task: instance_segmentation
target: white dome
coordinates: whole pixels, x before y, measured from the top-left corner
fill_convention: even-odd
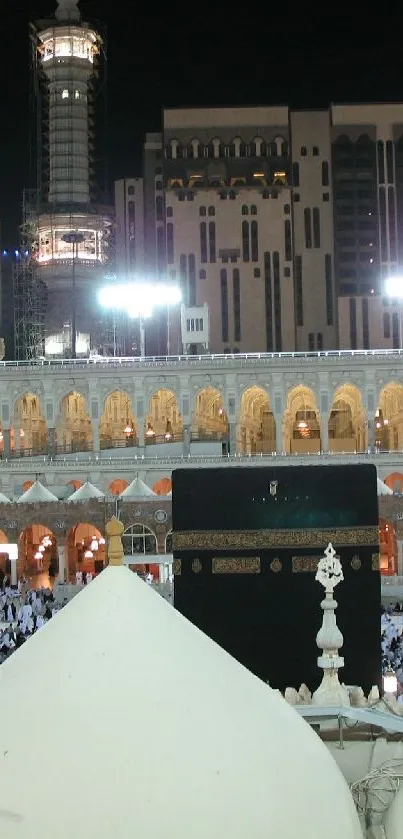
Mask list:
[[[378,496],[385,495],[393,495],[393,491],[381,480],[377,477],[377,492]]]
[[[32,485],[32,486],[17,499],[17,503],[36,503],[43,502],[58,501],[57,497],[46,488],[42,483],[37,480]]]
[[[11,503],[10,500],[7,496],[0,492],[0,502],[1,504],[6,503]]]
[[[124,500],[138,499],[157,495],[153,490],[146,485],[137,475],[133,480],[122,492],[119,497]]]
[[[318,737],[277,692],[270,689],[189,622],[125,567],[109,567],[0,667],[0,718],[8,722],[0,728],[0,750],[4,767],[0,788],[0,809],[3,832],[7,839],[70,839],[74,836],[103,839],[130,839],[138,832],[143,839],[272,839],[363,839],[350,792],[335,762]],[[27,748],[37,767],[22,784],[22,767],[27,766]],[[30,684],[29,711],[27,715],[27,688]]]
[[[88,500],[93,499],[102,499],[106,496],[95,486],[91,483],[87,481],[80,487],[71,494],[66,500],[68,502],[79,502]]]

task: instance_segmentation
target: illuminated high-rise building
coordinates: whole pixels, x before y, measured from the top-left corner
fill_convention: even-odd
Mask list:
[[[19,268],[16,286],[16,348],[18,357],[46,354],[50,356],[87,355],[91,348],[99,350],[102,337],[97,301],[97,288],[103,276],[110,246],[111,214],[100,193],[96,181],[95,162],[97,143],[97,133],[95,101],[102,65],[105,60],[102,38],[96,29],[81,19],[77,0],[59,0],[54,19],[36,22],[32,27],[34,89],[37,112],[37,190],[26,196],[23,229],[25,233],[28,254]]]

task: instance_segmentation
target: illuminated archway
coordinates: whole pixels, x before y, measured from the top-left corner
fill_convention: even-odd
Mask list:
[[[321,435],[319,414],[316,403],[315,397],[311,389],[299,384],[288,393],[286,409],[284,415],[284,450],[293,454],[314,453],[321,451]]]
[[[356,386],[349,384],[344,384],[337,389],[334,396],[328,423],[328,429],[329,451],[339,452],[362,451],[367,447],[366,419],[360,392]]]
[[[75,573],[80,570],[84,575],[88,572],[95,574],[100,572],[106,564],[106,544],[104,536],[98,528],[91,523],[87,522],[80,522],[70,529],[67,535],[67,544],[69,577],[74,580]]]
[[[28,576],[47,575],[52,578],[56,576],[58,569],[58,548],[56,538],[54,534],[48,527],[40,523],[35,523],[26,527],[21,533],[19,538],[20,548],[20,557],[23,561],[23,570]]]
[[[379,405],[374,418],[374,431],[375,445],[379,450],[388,451],[388,450],[395,451],[403,449],[403,385],[396,382],[390,382],[381,389],[379,400]]]
[[[16,402],[14,408],[14,415],[16,419],[17,428],[13,428],[10,433],[10,444],[12,449],[18,449],[37,454],[46,453],[48,446],[48,439],[46,422],[42,414],[39,399],[37,396],[31,393],[25,393]]]
[[[68,486],[70,486],[74,489],[72,490],[75,491],[77,490],[83,485],[82,482],[76,479],[71,479],[73,480],[68,481]]]
[[[183,421],[179,409],[176,396],[172,391],[165,389],[160,389],[151,396],[149,407],[149,412],[146,419],[145,434],[145,440],[146,444],[176,442],[182,440],[183,432]]]
[[[237,432],[237,451],[244,454],[257,453],[270,453],[276,451],[276,430],[274,417],[270,407],[268,394],[264,389],[256,386],[251,386],[242,394]]]
[[[86,400],[83,395],[74,391],[65,396],[61,401],[60,408],[60,413],[56,425],[56,433],[57,447],[58,451],[70,451],[74,452],[85,451],[89,451],[92,449],[93,437],[91,420],[88,411]]]
[[[399,472],[394,472],[389,475],[383,479],[384,483],[395,493],[399,494],[403,494],[403,474]]]
[[[398,559],[396,535],[395,528],[393,523],[384,519],[380,518],[379,523],[380,560],[380,570],[382,575],[393,575],[397,574],[397,563]]]
[[[34,482],[31,480],[27,480],[22,484],[22,488],[24,493],[30,489],[33,485]]]
[[[193,420],[192,439],[197,440],[227,440],[229,433],[229,425],[227,415],[223,403],[222,395],[219,390],[210,386],[207,386],[199,391],[196,396],[194,416]]]
[[[163,496],[167,496],[172,490],[172,480],[168,477],[164,477],[155,483],[152,488],[153,492],[157,495]]]
[[[115,496],[119,496],[129,485],[128,481],[124,479],[119,478],[113,480],[108,487],[108,491]]]
[[[126,393],[118,390],[109,394],[105,400],[104,409],[100,421],[99,433],[100,437],[100,449],[129,446],[134,446],[138,444],[138,433],[137,424],[132,409],[131,401]]]

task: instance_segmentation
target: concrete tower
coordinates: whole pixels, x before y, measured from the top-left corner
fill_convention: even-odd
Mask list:
[[[37,236],[33,253],[38,278],[46,288],[45,335],[45,355],[87,355],[92,347],[100,349],[100,315],[97,302],[97,288],[103,276],[108,256],[111,215],[109,208],[94,202],[93,184],[94,112],[93,107],[102,42],[99,33],[81,19],[77,0],[59,0],[54,20],[36,23],[36,66],[42,84],[38,86],[42,118],[45,129],[42,134],[40,151],[44,164],[41,168],[37,222]]]

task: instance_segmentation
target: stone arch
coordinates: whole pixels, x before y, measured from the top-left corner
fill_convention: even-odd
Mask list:
[[[60,413],[56,423],[56,431],[57,449],[60,453],[64,451],[69,452],[92,451],[93,439],[92,425],[88,409],[87,400],[82,394],[77,391],[71,391],[62,398],[60,404]]]
[[[25,481],[24,481],[22,485],[22,489],[24,493],[33,486],[34,481],[33,481],[29,479]]]
[[[55,535],[49,527],[39,522],[34,522],[26,527],[19,535],[19,549],[20,571],[29,576],[34,576],[40,574],[48,574],[52,579],[56,576],[58,569],[58,556],[57,541]],[[43,542],[47,536],[50,543],[43,547]],[[42,559],[38,556],[42,553]]]
[[[195,406],[192,431],[192,439],[197,440],[227,440],[229,435],[229,426],[227,414],[224,407],[222,393],[216,388],[208,386],[198,391],[195,400]]]
[[[293,454],[316,453],[321,451],[321,430],[320,417],[314,393],[311,388],[301,385],[297,385],[288,392],[283,426],[285,451]]]
[[[328,421],[328,429],[329,451],[336,452],[345,452],[364,451],[367,445],[367,436],[366,417],[362,402],[361,392],[356,386],[348,383],[342,385],[335,391]]]
[[[72,490],[75,491],[79,489],[83,484],[80,480],[76,479],[70,479],[72,480],[68,481],[68,486],[70,486],[74,489]]]
[[[174,531],[170,530],[166,533],[165,540],[165,554],[169,554],[173,553],[173,532]]]
[[[183,421],[180,412],[177,398],[173,391],[165,388],[161,388],[152,394],[149,404],[149,411],[146,418],[145,437],[146,444],[161,443],[168,443],[181,441],[183,434]]]
[[[122,542],[125,555],[158,554],[158,542],[157,537],[153,530],[148,526],[141,522],[135,522],[127,527],[122,535]]]
[[[75,575],[78,570],[84,573],[90,572],[94,574],[98,573],[102,570],[106,563],[106,542],[103,534],[93,523],[86,521],[78,522],[67,532],[67,552],[68,570],[69,578],[74,580]],[[97,547],[94,546],[96,541]],[[91,556],[87,555],[89,552]]]
[[[100,442],[100,448],[105,449],[117,447],[134,446],[138,444],[138,427],[133,413],[131,400],[125,391],[115,390],[108,394],[105,399],[103,412],[100,418],[99,432]]]
[[[397,574],[397,561],[398,557],[397,552],[397,545],[395,525],[390,521],[380,517],[379,524],[380,563],[380,570],[383,575],[393,575]]]
[[[403,385],[397,382],[390,382],[385,385],[380,392],[378,408],[375,414],[374,423],[374,440],[377,450],[392,451],[402,450],[403,446]]]
[[[268,393],[261,387],[254,385],[245,390],[242,394],[237,429],[237,452],[244,454],[267,453],[276,452],[276,429],[274,417],[271,408]]]
[[[129,484],[127,480],[121,478],[117,478],[110,483],[108,487],[108,491],[114,496],[118,496],[126,489]]]
[[[172,490],[172,483],[171,478],[167,477],[163,477],[154,484],[152,488],[153,492],[161,496],[165,496],[169,494]]]
[[[14,425],[10,432],[10,447],[15,450],[18,449],[36,454],[41,454],[46,452],[48,447],[48,442],[47,425],[41,409],[41,405],[39,397],[31,392],[26,392],[17,399],[14,405]]]
[[[403,473],[398,472],[394,472],[389,475],[383,479],[384,483],[396,494],[403,494]]]

